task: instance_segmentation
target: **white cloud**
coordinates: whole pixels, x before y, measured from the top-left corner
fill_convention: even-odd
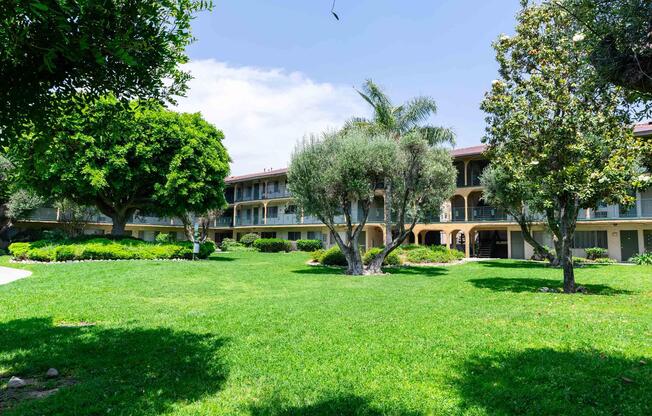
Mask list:
[[[231,174],[241,174],[261,171],[267,168],[279,168],[286,167],[295,144],[306,135],[340,127],[344,121],[355,115],[368,115],[368,110],[352,87],[315,82],[298,72],[290,72],[280,69],[267,69],[251,67],[236,67],[213,60],[198,60],[185,65],[194,78],[189,84],[188,96],[179,100],[178,110],[186,112],[201,112],[205,118],[224,132],[226,146],[233,160]]]

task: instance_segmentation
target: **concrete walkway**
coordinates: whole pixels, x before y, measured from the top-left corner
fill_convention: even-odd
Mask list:
[[[0,285],[4,285],[23,278],[30,276],[32,273],[31,271],[23,270],[0,266]]]

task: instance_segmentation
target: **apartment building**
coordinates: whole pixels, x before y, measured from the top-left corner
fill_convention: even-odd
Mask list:
[[[481,257],[527,259],[533,255],[533,248],[525,242],[517,224],[500,209],[483,202],[480,175],[489,162],[483,157],[484,145],[452,150],[457,173],[457,188],[454,195],[442,208],[439,216],[417,225],[409,239],[410,244],[445,245],[460,249],[468,256]],[[255,232],[266,238],[281,238],[290,240],[321,239],[327,247],[334,244],[327,229],[317,218],[301,213],[288,189],[286,168],[227,178],[226,200],[229,204],[222,217],[215,220],[209,236],[219,242],[225,237],[238,238],[247,233]],[[582,256],[586,247],[602,247],[608,250],[610,258],[625,261],[638,252],[652,251],[652,189],[636,194],[636,205],[629,207],[603,205],[581,211],[574,243],[574,255]],[[159,232],[176,233],[179,240],[184,238],[180,220],[172,218],[160,218],[135,215],[126,228],[135,236],[151,241]],[[361,238],[361,244],[366,248],[381,246],[384,240],[383,209],[383,196],[378,196],[374,202]],[[27,221],[20,223],[20,227],[57,227],[62,214],[51,208],[41,208]],[[110,232],[110,219],[98,214],[89,221],[88,232],[99,234]],[[540,242],[552,247],[552,238],[541,223],[535,226],[535,238]],[[652,136],[652,123],[635,126],[635,135]],[[354,222],[359,214],[355,203],[352,210]]]

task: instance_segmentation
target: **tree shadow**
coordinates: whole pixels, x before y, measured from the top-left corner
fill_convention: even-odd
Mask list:
[[[293,270],[292,273],[299,274],[324,275],[345,275],[346,268],[340,267],[332,267],[317,265],[311,265],[301,269]]]
[[[443,267],[429,266],[405,266],[401,267],[397,267],[384,269],[384,272],[394,275],[418,275],[431,277],[444,275],[448,273],[448,269]]]
[[[550,349],[530,349],[523,351],[475,356],[464,363],[453,383],[461,395],[464,410],[485,414],[558,415],[652,415],[652,364],[648,358],[629,358],[593,350],[583,351],[557,351]]]
[[[227,339],[207,334],[174,331],[166,328],[146,329],[139,328],[129,329],[103,328],[99,326],[75,327],[54,326],[50,319],[35,318],[16,320],[0,324],[0,368],[6,368],[5,376],[14,375],[24,378],[42,378],[48,368],[53,367],[59,370],[61,377],[73,378],[75,383],[46,398],[15,403],[0,403],[8,415],[87,415],[106,414],[129,415],[166,413],[173,405],[194,401],[220,390],[226,379],[227,371],[219,354]]]
[[[211,255],[211,256],[207,258],[207,260],[212,261],[224,261],[226,262],[235,261],[236,259],[232,257],[227,257],[223,255]]]
[[[474,263],[486,267],[490,268],[513,269],[550,269],[551,267],[549,263],[543,262],[538,262],[523,260],[519,261],[511,260],[490,260],[486,261],[478,261]]]
[[[251,408],[250,412],[252,416],[331,416],[335,415],[342,416],[352,416],[356,415],[373,416],[391,415],[402,416],[417,416],[421,414],[415,412],[398,409],[380,409],[375,407],[371,404],[365,398],[353,395],[346,395],[344,396],[337,396],[324,399],[316,403],[303,406],[287,406],[282,400],[276,399],[261,406]]]
[[[478,288],[484,289],[488,289],[499,292],[511,292],[515,293],[532,292],[538,292],[540,288],[544,287],[561,289],[562,281],[553,279],[529,278],[513,278],[491,277],[493,278],[470,279],[469,282]],[[600,295],[611,296],[616,295],[631,294],[636,293],[628,290],[613,288],[607,285],[597,284],[581,284],[588,290],[588,294],[593,295]]]

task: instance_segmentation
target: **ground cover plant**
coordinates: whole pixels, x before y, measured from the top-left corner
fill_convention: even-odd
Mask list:
[[[415,247],[409,247],[405,250],[401,250],[401,255],[407,262],[416,264],[425,263],[449,263],[461,260],[465,257],[461,251],[443,246],[417,246]]]
[[[305,265],[311,253],[216,252],[207,262],[146,261],[17,265],[34,272],[32,276],[0,287],[0,412],[3,416],[68,415],[354,415],[643,415],[652,413],[652,348],[651,344],[652,296],[652,266],[588,265],[576,270],[577,282],[592,294],[539,293],[540,287],[562,288],[559,271],[538,263],[511,261],[472,262],[454,266],[386,268],[381,276],[347,276],[337,269]],[[8,403],[4,383],[13,375],[41,380],[49,367],[58,368],[62,379],[74,383],[43,399]]]
[[[146,259],[191,259],[193,255],[192,242],[149,242],[132,238],[115,238],[111,239],[105,238],[79,238],[55,241],[49,240],[41,240],[33,242],[24,242],[12,243],[9,247],[9,252],[15,260],[26,260],[46,262],[83,260],[123,260]],[[215,251],[215,245],[211,240],[200,244],[200,250],[197,257],[204,260]]]

